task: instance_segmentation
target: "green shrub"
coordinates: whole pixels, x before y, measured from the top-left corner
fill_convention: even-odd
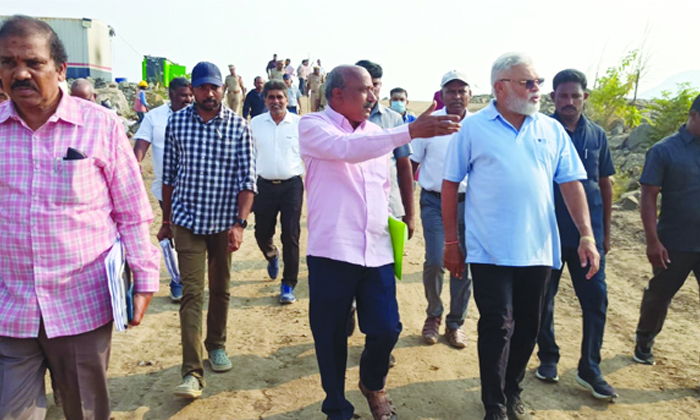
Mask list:
[[[651,142],[650,146],[667,136],[677,131],[679,127],[687,121],[688,117],[688,113],[693,101],[698,94],[698,91],[692,88],[690,84],[686,82],[677,84],[675,97],[670,91],[662,91],[662,97],[653,99],[650,109],[654,115],[650,137]]]
[[[639,77],[640,72],[637,70],[639,50],[633,50],[625,56],[617,67],[611,67],[607,69],[605,75],[597,78],[594,87],[591,91],[587,103],[587,114],[594,121],[606,129],[608,129],[613,120],[622,119],[627,127],[634,128],[642,122],[642,115],[638,108],[632,104],[627,98],[634,89]]]

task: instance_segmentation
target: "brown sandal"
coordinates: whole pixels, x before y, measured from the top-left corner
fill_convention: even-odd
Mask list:
[[[398,420],[398,416],[394,405],[386,392],[386,388],[376,391],[371,391],[364,387],[361,381],[359,384],[359,388],[367,400],[374,420]]]

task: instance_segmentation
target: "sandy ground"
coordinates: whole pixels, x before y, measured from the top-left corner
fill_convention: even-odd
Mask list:
[[[113,416],[117,420],[147,419],[266,420],[326,419],[320,410],[323,397],[308,321],[307,267],[302,261],[296,304],[282,307],[277,301],[280,284],[267,278],[266,263],[255,243],[252,226],[246,230],[242,249],[234,254],[227,350],[235,367],[227,373],[215,374],[206,366],[207,386],[201,399],[190,401],[174,398],[171,390],[179,384],[181,355],[178,305],[169,301],[167,270],[161,269],[161,291],[155,296],[142,326],[113,335],[112,356],[109,371]],[[656,346],[657,366],[635,365],[631,355],[642,290],[650,276],[650,267],[646,260],[641,223],[637,212],[617,211],[613,213],[613,248],[608,257],[609,310],[602,366],[606,379],[616,387],[621,397],[613,404],[597,401],[574,383],[581,336],[580,308],[566,275],[557,298],[555,320],[562,357],[559,367],[561,379],[558,385],[545,384],[534,378],[538,358],[532,357],[525,380],[523,398],[535,419],[667,419],[700,418],[698,348],[698,286],[692,277],[680,291],[671,306],[669,318]],[[466,350],[453,350],[442,337],[437,345],[427,346],[419,339],[426,306],[421,278],[424,244],[419,217],[416,234],[408,244],[404,280],[398,284],[398,297],[404,330],[394,352],[399,364],[389,372],[388,387],[402,420],[483,419],[476,348],[478,312],[472,298],[465,330],[470,341]],[[350,339],[346,395],[356,408],[357,419],[372,420],[367,404],[357,388],[359,359],[363,344],[363,335],[357,331]],[[153,176],[149,156],[144,163],[144,178],[149,188]],[[151,196],[156,218],[151,228],[154,237],[160,222],[160,209]],[[51,405],[48,419],[63,419],[60,409]],[[302,221],[302,252],[304,256],[307,233]],[[442,298],[450,299],[446,289]]]

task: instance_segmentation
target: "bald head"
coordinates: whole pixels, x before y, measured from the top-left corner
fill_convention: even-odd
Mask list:
[[[93,87],[92,83],[85,79],[76,79],[71,86],[71,96],[77,97],[86,100],[90,101],[95,102],[96,98]]]
[[[364,121],[368,119],[374,105],[378,100],[373,91],[373,86],[371,77],[367,70],[359,66],[353,65],[342,65],[334,68],[328,75],[326,83],[326,97],[331,108],[342,115],[346,117],[353,127],[356,127]]]

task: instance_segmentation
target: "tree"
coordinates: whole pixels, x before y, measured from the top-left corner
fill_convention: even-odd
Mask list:
[[[679,126],[686,122],[688,118],[688,113],[693,101],[697,96],[699,92],[691,87],[689,82],[677,84],[675,97],[670,91],[662,91],[662,98],[654,98],[650,108],[653,116],[652,127],[650,135],[651,145],[678,130]]]
[[[638,108],[629,102],[627,98],[635,87],[641,74],[639,66],[639,50],[633,50],[624,57],[618,66],[608,68],[603,76],[597,78],[588,100],[588,111],[589,117],[602,126],[607,129],[614,120],[622,119],[627,127],[634,128],[642,122],[642,115]]]

